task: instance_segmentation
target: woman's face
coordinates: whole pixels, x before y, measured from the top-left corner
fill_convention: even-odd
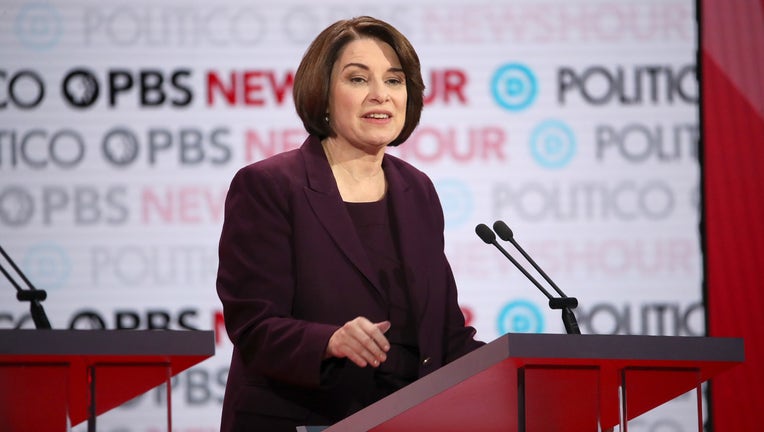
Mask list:
[[[388,44],[372,38],[363,38],[351,42],[344,47],[333,67],[331,77],[328,112],[331,125],[337,135],[335,139],[368,152],[377,152],[395,139],[400,133],[405,123],[407,95],[405,76],[396,53]]]

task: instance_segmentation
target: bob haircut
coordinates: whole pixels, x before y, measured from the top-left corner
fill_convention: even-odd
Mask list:
[[[336,135],[329,124],[325,119],[329,100],[330,81],[332,69],[342,49],[352,41],[364,38],[372,38],[389,44],[397,55],[404,73],[407,93],[406,118],[400,134],[388,146],[397,146],[408,138],[419,123],[423,106],[423,93],[425,87],[422,78],[419,58],[410,42],[396,29],[386,22],[367,16],[363,16],[345,20],[341,20],[331,25],[321,32],[311,44],[304,55],[294,77],[293,96],[296,110],[306,130],[321,139]]]

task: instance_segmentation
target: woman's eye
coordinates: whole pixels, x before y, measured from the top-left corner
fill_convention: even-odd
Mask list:
[[[362,77],[351,77],[350,80],[350,82],[355,83],[361,83],[365,82],[365,79]]]

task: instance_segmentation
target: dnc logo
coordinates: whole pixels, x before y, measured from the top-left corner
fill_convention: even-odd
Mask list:
[[[534,303],[526,300],[515,300],[505,305],[499,313],[497,330],[500,335],[508,333],[541,333],[544,329],[544,321],[542,313]]]
[[[440,199],[443,210],[446,228],[449,229],[456,228],[468,221],[472,213],[474,206],[472,193],[468,186],[462,181],[457,179],[441,179],[435,185],[436,191]]]
[[[36,288],[47,289],[56,289],[61,287],[67,283],[71,270],[70,258],[64,249],[54,244],[48,243],[41,243],[29,248],[23,258],[21,265],[25,272]]]
[[[14,31],[20,43],[28,48],[39,50],[49,49],[57,44],[63,32],[61,15],[57,9],[47,3],[39,2],[35,2],[24,5],[21,9],[16,17],[14,25]]]
[[[510,111],[520,111],[526,109],[535,101],[538,91],[537,81],[535,76],[531,70],[524,65],[516,63],[510,63],[499,68],[495,73],[492,80],[491,85],[493,96],[496,102],[502,107]]]
[[[569,164],[576,152],[576,142],[574,134],[568,125],[560,121],[554,120],[546,120],[536,126],[532,132],[530,139],[530,148],[532,156],[540,166],[552,169],[557,169],[562,168]]]

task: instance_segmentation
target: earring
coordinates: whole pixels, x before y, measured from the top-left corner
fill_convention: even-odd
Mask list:
[[[329,117],[328,113],[327,113],[324,118],[325,122],[328,123],[329,121]]]

